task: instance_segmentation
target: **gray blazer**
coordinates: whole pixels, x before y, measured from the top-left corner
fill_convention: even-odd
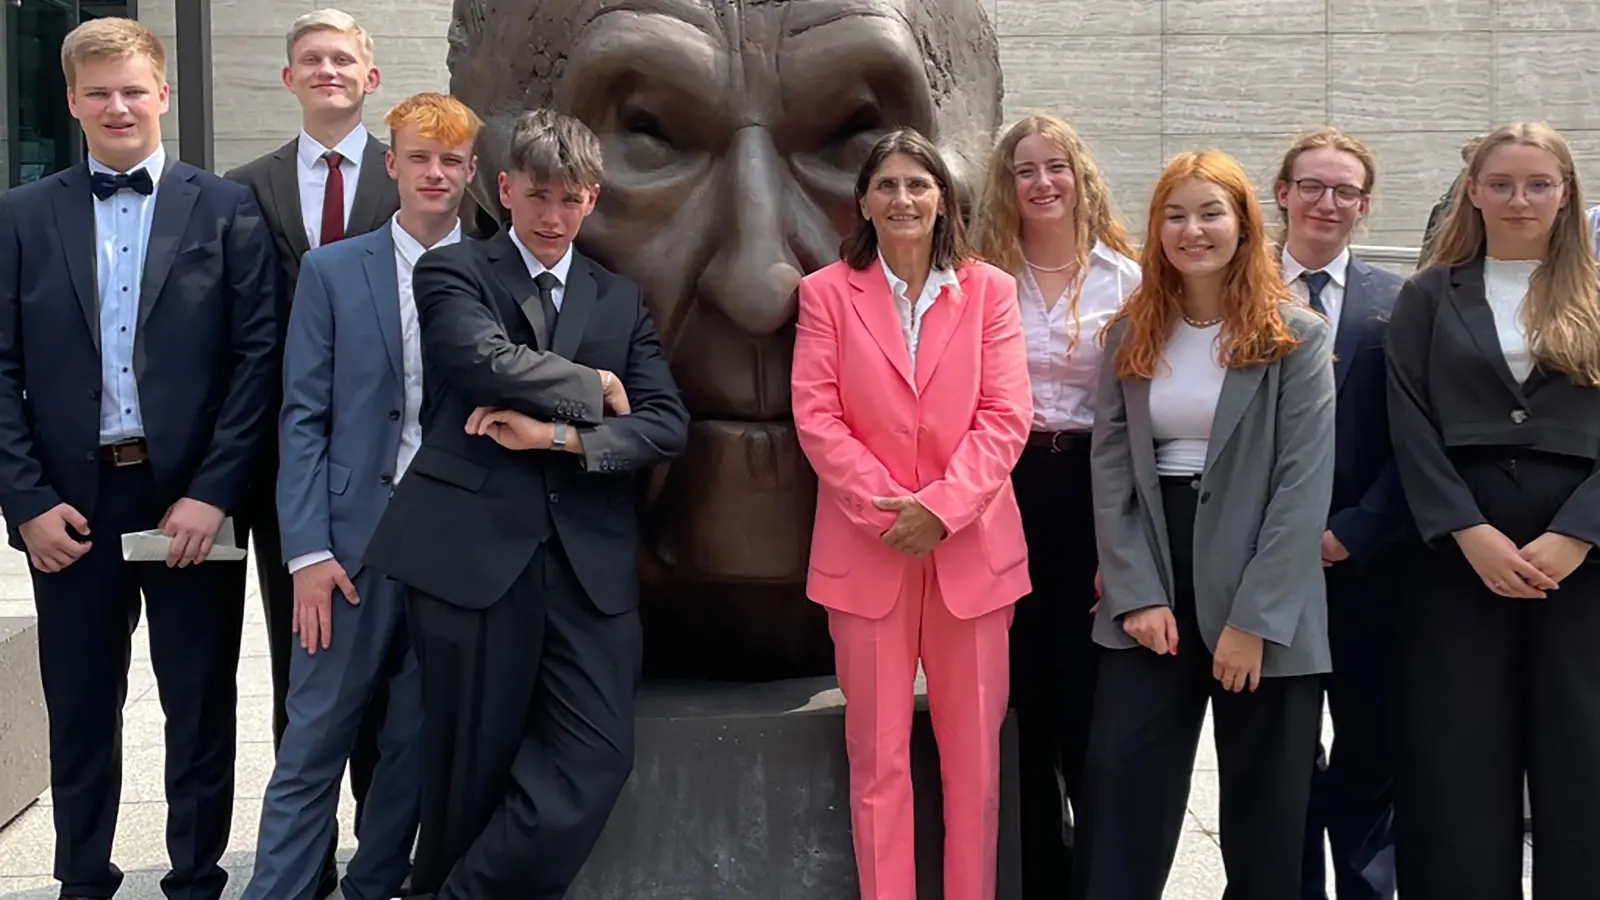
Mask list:
[[[1225,625],[1264,638],[1263,677],[1331,672],[1320,540],[1326,524],[1334,476],[1335,383],[1331,330],[1324,319],[1299,305],[1284,303],[1284,318],[1303,343],[1276,363],[1227,371],[1213,422],[1194,529],[1196,615],[1201,633],[1212,653]],[[1091,459],[1096,535],[1104,588],[1093,631],[1095,642],[1115,650],[1140,646],[1122,629],[1121,616],[1172,600],[1173,573],[1152,437],[1148,381],[1118,379],[1112,364],[1126,324],[1119,322],[1108,334],[1099,389]]]
[[[284,561],[320,550],[330,550],[352,580],[360,570],[366,546],[388,504],[401,435],[404,400],[400,311],[392,223],[385,223],[374,231],[311,250],[303,258],[290,317],[284,362],[284,399],[279,422],[279,471],[276,492]]]

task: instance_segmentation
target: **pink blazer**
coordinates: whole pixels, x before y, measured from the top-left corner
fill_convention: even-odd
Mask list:
[[[799,443],[820,478],[808,577],[808,597],[826,607],[873,619],[889,614],[897,600],[909,558],[881,542],[897,513],[875,508],[873,498],[912,495],[944,523],[949,534],[931,553],[939,588],[951,614],[968,619],[1002,608],[1030,591],[1026,543],[1009,475],[1024,449],[1033,414],[1024,340],[1014,277],[988,264],[973,261],[958,268],[959,293],[946,288],[924,315],[914,380],[891,289],[878,262],[858,272],[841,260],[806,276],[800,284],[797,333],[792,373],[792,402]]]

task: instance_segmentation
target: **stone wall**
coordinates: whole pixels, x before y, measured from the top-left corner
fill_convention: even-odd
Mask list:
[[[1131,227],[1141,233],[1149,190],[1165,159],[1182,150],[1213,146],[1237,155],[1266,192],[1275,162],[1295,132],[1328,123],[1349,130],[1373,146],[1380,163],[1379,189],[1363,243],[1416,245],[1428,210],[1458,171],[1460,143],[1496,123],[1517,118],[1544,118],[1567,135],[1591,186],[1600,180],[1600,9],[1596,0],[1176,0],[984,0],[990,2],[1006,78],[1008,115],[1037,108],[1065,114],[1087,138]],[[234,166],[282,144],[297,128],[297,108],[277,77],[284,63],[283,33],[296,15],[326,3],[321,0],[212,0],[218,168]],[[444,89],[449,0],[339,0],[374,33],[383,85],[369,107],[368,126],[383,136],[382,113],[414,90]],[[140,0],[140,14],[170,41],[173,0]]]

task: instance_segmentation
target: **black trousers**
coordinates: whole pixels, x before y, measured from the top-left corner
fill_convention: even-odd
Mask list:
[[[1263,679],[1255,692],[1229,693],[1212,676],[1213,660],[1196,625],[1193,592],[1193,522],[1198,499],[1194,479],[1162,479],[1162,489],[1175,581],[1174,615],[1179,629],[1179,654],[1159,656],[1142,647],[1102,653],[1083,787],[1085,816],[1080,826],[1074,896],[1083,900],[1160,900],[1172,866],[1187,813],[1191,776],[1208,700],[1212,706],[1219,771],[1221,845],[1227,884],[1223,900],[1283,900],[1297,896],[1313,760],[1321,719],[1320,681],[1315,675]]]
[[[264,610],[273,687],[273,741],[275,750],[279,747],[287,721],[285,706],[288,691],[292,650],[299,638],[293,633],[293,581],[284,561],[276,507],[274,455],[271,467],[265,464],[251,492],[247,532],[255,541],[257,577]],[[380,680],[375,686],[373,698],[363,716],[349,763],[351,793],[355,801],[355,833],[359,837],[362,812],[379,756],[378,736],[387,708],[387,681]],[[335,856],[338,831],[335,827],[334,838],[327,851],[318,897],[328,896],[338,886]]]
[[[237,672],[243,616],[245,568],[243,561],[208,562],[177,569],[160,562],[125,563],[119,535],[155,528],[166,509],[153,495],[148,463],[120,467],[101,465],[97,506],[89,520],[91,550],[67,568],[53,575],[31,570],[38,621],[41,673],[48,716],[53,810],[56,835],[54,873],[67,897],[110,898],[118,890],[123,874],[110,860],[122,787],[122,718],[133,635],[143,608],[149,619],[148,640],[166,725],[165,793],[168,806],[166,840],[171,868],[160,884],[169,900],[217,900],[228,878],[220,863],[232,825],[235,776]]]
[[[1543,600],[1503,598],[1487,589],[1459,551],[1453,547],[1418,557],[1402,616],[1402,746],[1396,796],[1396,830],[1400,896],[1408,900],[1507,900],[1522,897],[1524,775],[1527,779],[1536,847],[1532,894],[1538,900],[1589,900],[1597,895],[1592,865],[1600,856],[1600,565],[1594,553]],[[1520,547],[1540,535],[1577,485],[1590,475],[1590,462],[1508,451],[1502,457],[1457,457],[1456,466],[1486,519]]]
[[[1072,881],[1074,813],[1087,745],[1098,647],[1091,640],[1096,555],[1089,461],[1089,434],[1059,434],[1051,446],[1029,444],[1011,475],[1029,547],[1029,573],[1034,590],[1018,601],[1011,631],[1011,704],[1018,716],[1019,737],[1022,891],[1024,898],[1060,900]]]
[[[415,590],[410,594],[409,621],[420,668],[425,722],[421,818],[411,897],[437,896],[438,900],[560,900],[588,858],[634,765],[634,704],[642,663],[642,632],[637,610],[611,617],[600,613],[584,592],[554,536],[542,546],[510,592],[484,610],[465,610]]]
[[[1335,737],[1326,755],[1319,743],[1309,811],[1301,900],[1322,900],[1326,895],[1324,835],[1330,851],[1338,900],[1394,900],[1396,885],[1393,827],[1393,795],[1396,746],[1396,604],[1399,600],[1403,561],[1421,549],[1413,542],[1366,562],[1347,560],[1326,569],[1329,633],[1334,669],[1324,680]]]

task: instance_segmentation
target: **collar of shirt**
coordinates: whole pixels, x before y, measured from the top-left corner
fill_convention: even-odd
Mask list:
[[[330,150],[338,152],[342,156],[341,172],[352,171],[360,167],[368,140],[368,133],[364,125],[360,124],[334,147],[325,147],[302,129],[298,139],[297,154],[302,164],[310,169]]]
[[[549,271],[556,277],[559,284],[562,288],[566,286],[573,256],[573,248],[571,243],[555,266],[549,267],[544,266],[523,244],[514,229],[509,229],[510,238],[520,253],[531,278],[535,278],[544,271]]]
[[[431,246],[424,246],[401,226],[398,212],[391,219],[391,228],[392,238],[397,252],[408,267],[414,267],[417,261],[423,253],[437,247],[458,243],[461,238],[461,227],[459,218],[450,233]]]
[[[1330,275],[1333,283],[1342,289],[1346,286],[1347,272],[1350,256],[1348,245],[1326,266],[1321,269]],[[1292,256],[1286,244],[1281,255],[1284,280],[1284,284],[1293,284],[1308,269]]]
[[[158,186],[164,172],[166,156],[163,145],[158,145],[154,151],[142,161],[129,168],[127,172],[134,172],[141,168],[146,169],[150,175],[153,182]],[[90,155],[87,160],[90,171],[111,174],[123,174],[99,161]]]
[[[895,297],[913,303],[913,306],[931,305],[944,287],[949,287],[955,294],[960,292],[959,281],[954,271],[950,269],[931,268],[925,281],[921,296],[915,301],[905,295],[909,285],[892,271],[880,252],[878,255],[881,267]]]

